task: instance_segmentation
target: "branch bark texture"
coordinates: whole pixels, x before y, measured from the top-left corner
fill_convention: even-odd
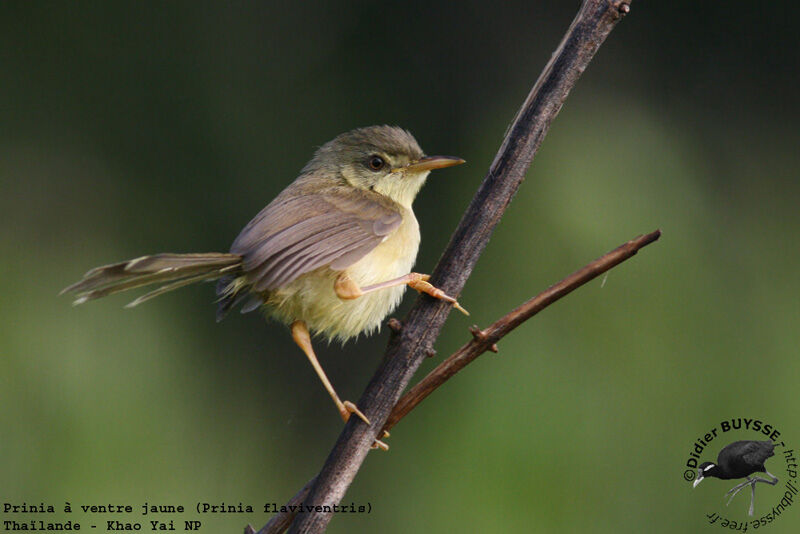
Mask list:
[[[432,275],[431,282],[451,295],[459,295],[492,233],[518,188],[551,123],[558,113],[569,92],[607,36],[629,9],[630,0],[585,0],[578,14],[516,116],[483,182],[459,224]],[[332,506],[340,502],[406,386],[432,347],[450,310],[450,305],[421,296],[410,312],[401,331],[392,337],[383,360],[357,404],[372,423],[369,427],[356,418],[351,418],[338,439],[305,500],[306,505]],[[319,512],[298,515],[290,529],[290,533],[309,533],[324,532],[334,513]]]

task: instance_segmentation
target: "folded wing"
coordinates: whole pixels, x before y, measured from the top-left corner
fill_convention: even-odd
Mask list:
[[[252,290],[259,292],[272,290],[288,284],[303,274],[324,266],[337,270],[344,270],[370,252],[400,225],[402,218],[399,206],[393,205],[376,193],[369,191],[349,191],[331,190],[294,196],[281,195],[265,208],[244,228],[231,247],[231,252],[243,256],[242,266]]]

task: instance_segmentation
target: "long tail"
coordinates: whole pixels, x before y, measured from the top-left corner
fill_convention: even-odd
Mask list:
[[[241,255],[226,253],[205,253],[183,254],[163,253],[138,258],[123,262],[98,267],[88,271],[80,281],[62,290],[61,294],[68,293],[76,293],[75,305],[126,290],[153,284],[165,284],[129,303],[126,307],[133,307],[159,295],[199,281],[212,280],[234,273],[241,268]]]

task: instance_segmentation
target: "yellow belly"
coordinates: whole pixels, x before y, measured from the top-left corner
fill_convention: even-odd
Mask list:
[[[343,342],[362,333],[368,334],[378,329],[385,317],[397,307],[402,299],[406,285],[377,290],[352,300],[341,300],[334,291],[334,281],[342,273],[325,267],[302,275],[286,286],[270,293],[266,301],[266,309],[269,315],[287,324],[297,320],[304,320],[312,332],[325,336],[330,340],[338,339]],[[346,269],[348,276],[360,287],[387,281],[409,273],[415,261],[420,241],[419,227],[410,209],[399,228],[363,258]]]

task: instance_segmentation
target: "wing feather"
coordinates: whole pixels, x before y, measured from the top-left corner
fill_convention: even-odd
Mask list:
[[[401,207],[378,194],[370,191],[354,192],[352,188],[330,188],[322,193],[282,194],[263,210],[244,228],[231,247],[231,252],[243,256],[243,268],[256,291],[272,290],[289,283],[301,275],[326,265],[335,270],[343,270],[365,256],[399,226],[402,220]]]
[[[773,443],[768,441],[766,442],[751,442],[742,456],[745,461],[753,465],[761,465],[770,457],[774,455],[773,449],[775,449]]]
[[[261,277],[262,283],[275,287],[279,287],[291,281],[302,273],[311,271],[319,267],[332,263],[343,255],[348,255],[346,251],[363,244],[368,244],[370,251],[375,245],[370,238],[361,238],[354,232],[344,231],[335,237],[335,242],[327,242],[325,247],[314,246],[315,251],[309,247],[281,261],[273,262],[274,267]],[[333,237],[329,241],[334,241]]]

